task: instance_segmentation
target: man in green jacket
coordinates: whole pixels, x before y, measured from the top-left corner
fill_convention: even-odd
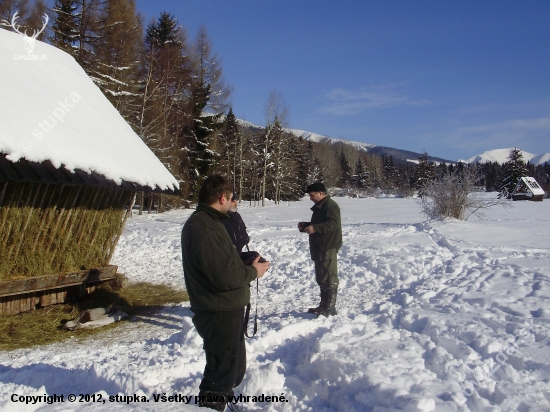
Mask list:
[[[313,213],[310,222],[298,222],[298,230],[309,234],[310,253],[315,265],[316,280],[321,289],[321,301],[318,307],[309,309],[308,312],[326,316],[337,315],[336,307],[337,291],[339,282],[337,271],[337,254],[342,244],[342,231],[339,205],[326,194],[326,189],[323,183],[317,182],[306,187],[310,198],[315,204],[311,209]]]
[[[241,383],[246,370],[246,352],[244,338],[244,309],[250,300],[250,284],[254,279],[262,277],[269,267],[269,262],[259,263],[259,255],[250,266],[245,266],[239,256],[225,228],[220,220],[229,218],[227,212],[231,206],[232,186],[224,176],[212,175],[205,180],[199,192],[199,202],[195,212],[190,216],[184,225],[181,239],[184,276],[191,307],[194,314],[192,321],[204,342],[203,346],[206,356],[206,363],[203,379],[199,387],[199,406],[223,411],[229,396],[233,396],[233,389]]]

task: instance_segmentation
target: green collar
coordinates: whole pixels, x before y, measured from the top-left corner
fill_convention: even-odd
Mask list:
[[[202,211],[206,213],[215,219],[228,219],[229,217],[227,214],[223,213],[212,207],[206,204],[202,203],[198,203],[196,210],[198,213],[198,211]]]
[[[313,211],[314,208],[318,208],[320,209],[324,203],[330,199],[330,197],[331,196],[327,195],[318,203],[311,207],[310,211],[311,210]]]

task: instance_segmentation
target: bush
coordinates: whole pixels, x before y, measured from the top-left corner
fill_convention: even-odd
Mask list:
[[[506,206],[510,204],[503,199],[496,198],[492,199],[483,198],[478,189],[477,183],[479,179],[479,175],[477,171],[467,168],[460,171],[456,171],[452,173],[446,173],[435,179],[424,184],[422,190],[423,196],[418,200],[423,212],[429,219],[442,218],[452,218],[460,220],[466,220],[472,215],[480,216],[483,210],[498,205]]]

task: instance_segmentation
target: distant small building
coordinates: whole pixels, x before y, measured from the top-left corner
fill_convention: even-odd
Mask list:
[[[512,200],[521,200],[542,201],[545,194],[544,190],[540,186],[533,177],[522,177],[516,186],[511,196]]]

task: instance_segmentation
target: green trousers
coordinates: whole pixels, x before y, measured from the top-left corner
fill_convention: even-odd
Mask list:
[[[337,249],[332,249],[320,253],[314,257],[316,280],[321,289],[326,290],[326,289],[337,288],[339,284],[337,266]]]

